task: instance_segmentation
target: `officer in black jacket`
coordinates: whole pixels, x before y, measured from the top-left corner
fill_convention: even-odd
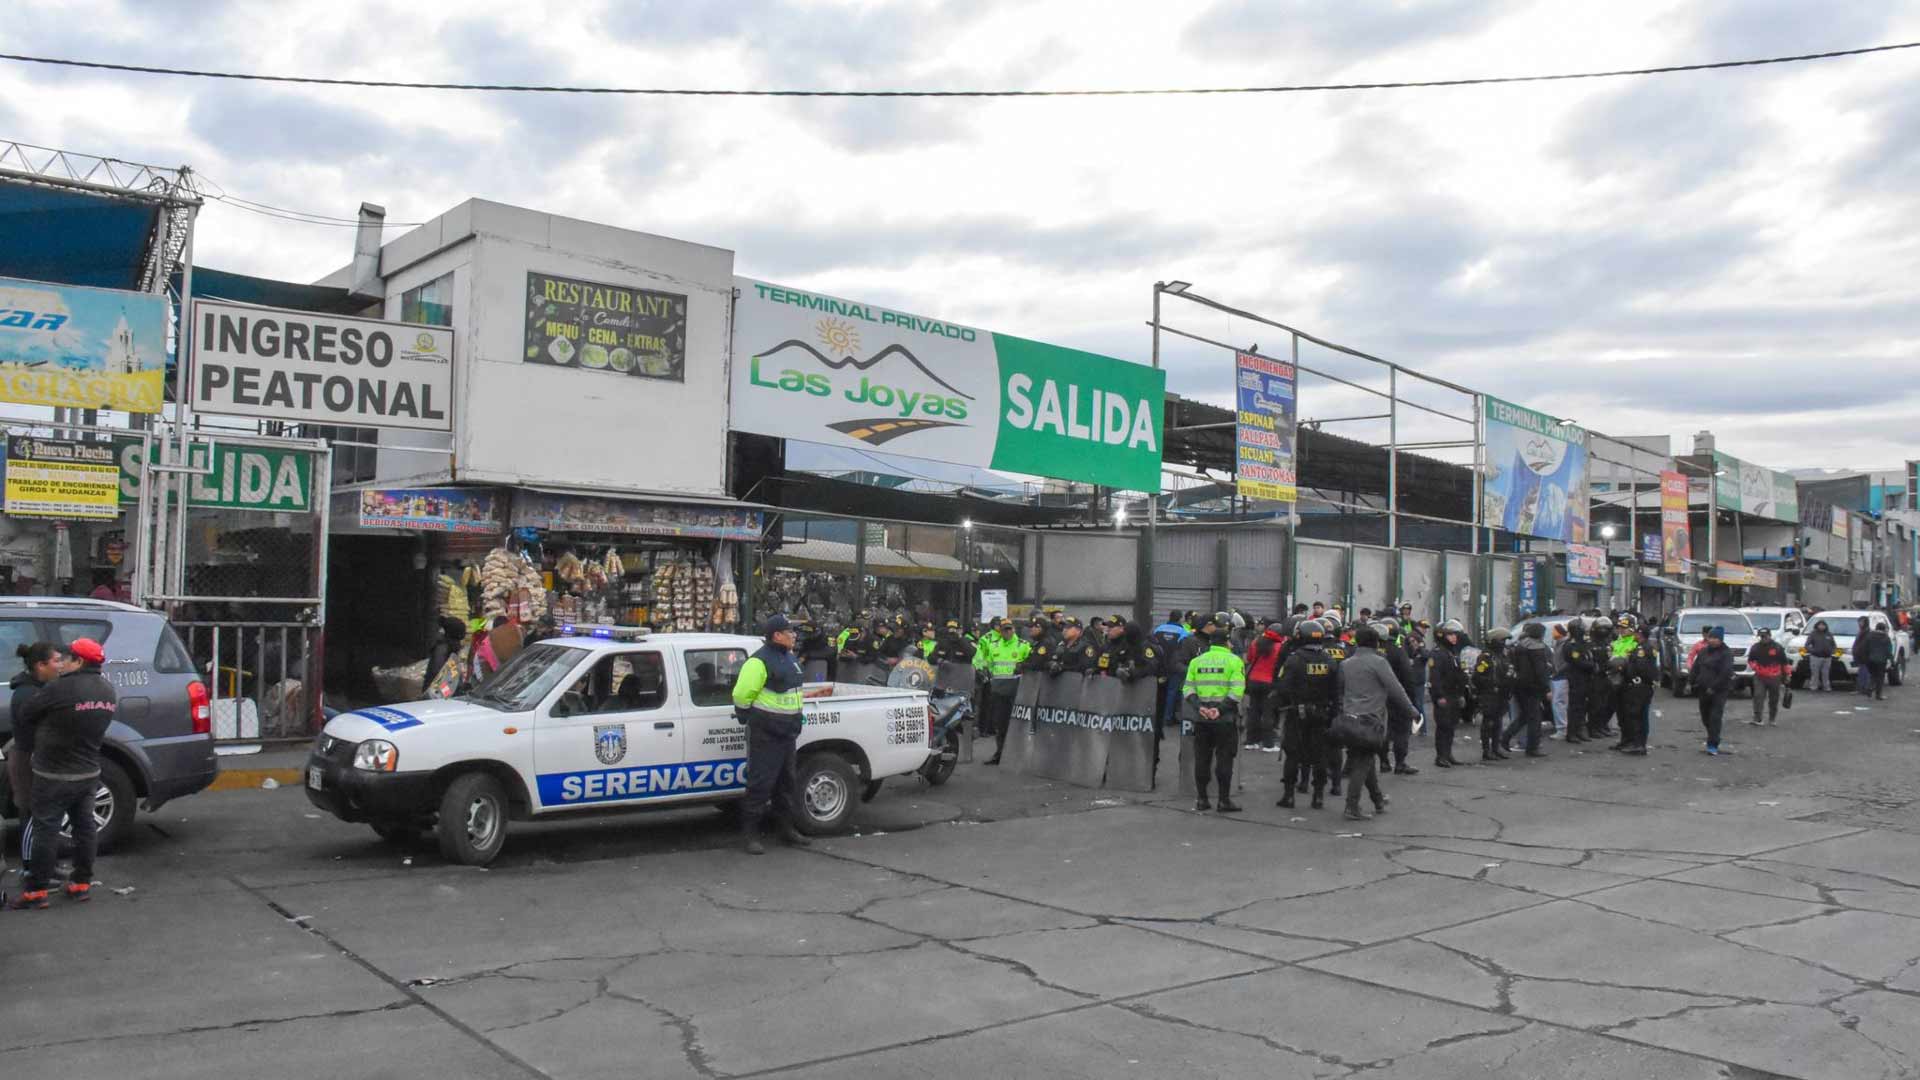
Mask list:
[[[1594,663],[1595,673],[1588,683],[1588,715],[1586,737],[1590,740],[1598,740],[1615,734],[1611,722],[1617,707],[1617,686],[1610,675],[1610,663],[1613,649],[1614,631],[1612,622],[1603,618],[1595,618],[1588,633],[1590,655]]]
[[[1432,698],[1435,729],[1435,765],[1445,769],[1458,764],[1451,752],[1456,728],[1462,717],[1469,715],[1469,678],[1461,664],[1459,654],[1463,641],[1464,627],[1456,620],[1448,620],[1439,628],[1437,645],[1428,651],[1428,680]]]
[[[1022,673],[1048,673],[1055,655],[1056,647],[1051,620],[1043,615],[1037,614],[1030,618],[1027,628],[1027,643],[1030,651],[1017,669]]]
[[[1389,749],[1391,752],[1391,771],[1396,774],[1411,775],[1419,771],[1407,761],[1411,733],[1411,717],[1389,709],[1387,744],[1382,746],[1380,753],[1380,763],[1382,771],[1389,769]],[[1412,697],[1410,688],[1414,678],[1408,655],[1387,623],[1372,623],[1380,639],[1379,651],[1387,660],[1397,682]]]
[[[1107,625],[1108,637],[1106,643],[1093,658],[1090,670],[1095,674],[1110,675],[1128,682],[1143,678],[1158,679],[1163,673],[1165,661],[1157,645],[1150,641],[1138,623],[1114,621]]]
[[[22,712],[22,719],[34,728],[32,816],[33,833],[23,890],[8,906],[15,908],[45,908],[54,874],[63,818],[70,824],[73,844],[72,872],[64,891],[70,900],[88,900],[97,846],[94,799],[101,775],[101,745],[117,709],[117,692],[101,671],[106,656],[101,645],[90,638],[75,639],[67,650],[79,666],[44,687]]]
[[[1621,683],[1618,693],[1620,724],[1620,743],[1614,748],[1633,755],[1646,755],[1649,732],[1649,708],[1659,677],[1658,663],[1645,640],[1636,637],[1636,646],[1626,655],[1620,675]],[[1623,618],[1622,629],[1630,629]]]
[[[1568,636],[1559,649],[1559,664],[1567,679],[1568,687],[1566,743],[1587,742],[1586,725],[1589,719],[1589,686],[1599,669],[1586,634],[1585,618],[1575,617],[1567,623]]]
[[[1081,622],[1076,617],[1068,616],[1061,621],[1059,629],[1060,637],[1053,647],[1048,670],[1055,674],[1087,673],[1093,670],[1097,664],[1100,648],[1083,630]]]
[[[945,623],[929,661],[937,666],[943,663],[971,664],[976,651],[974,643],[968,640],[962,626],[958,620],[949,619]]]
[[[1506,721],[1516,676],[1508,648],[1509,631],[1504,628],[1495,628],[1487,634],[1486,646],[1474,664],[1472,679],[1480,715],[1481,761],[1506,760],[1508,756],[1501,747],[1501,730]]]
[[[1545,641],[1545,625],[1539,622],[1528,622],[1523,626],[1521,640],[1511,646],[1509,652],[1515,671],[1514,688],[1518,715],[1502,734],[1500,745],[1502,751],[1511,750],[1511,741],[1516,734],[1525,734],[1525,752],[1527,757],[1545,757],[1545,753],[1539,747],[1541,722],[1553,673],[1552,651]]]
[[[1345,759],[1352,751],[1341,745],[1334,743],[1329,739],[1322,744],[1330,780],[1329,794],[1336,798],[1341,797],[1345,768]],[[1337,611],[1331,611],[1317,620],[1325,629],[1326,633],[1324,650],[1328,658],[1339,664],[1349,656],[1350,646],[1339,638],[1342,627]],[[1304,776],[1301,780],[1301,790],[1305,790]]]
[[[1303,620],[1296,625],[1294,638],[1279,682],[1291,705],[1283,731],[1283,794],[1276,805],[1292,809],[1296,787],[1311,779],[1312,809],[1323,808],[1331,761],[1327,732],[1339,707],[1338,668],[1345,651],[1337,658],[1329,649],[1327,627],[1318,620]]]

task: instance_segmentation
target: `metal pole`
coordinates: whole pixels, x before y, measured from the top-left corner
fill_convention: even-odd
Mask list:
[[[1397,527],[1398,520],[1397,475],[1398,440],[1397,435],[1397,378],[1400,369],[1396,366],[1389,369],[1389,438],[1388,515],[1388,548],[1398,548]]]
[[[1484,398],[1476,394],[1474,398],[1474,421],[1475,441],[1473,461],[1474,466],[1471,490],[1473,500],[1471,553],[1477,556],[1480,552],[1481,527],[1483,523],[1485,454],[1484,417]]]
[[[181,257],[182,269],[179,330],[176,341],[175,412],[177,435],[176,455],[172,463],[183,466],[190,464],[188,449],[190,363],[193,322],[192,299],[194,244],[198,207],[189,210]],[[186,595],[185,552],[191,477],[182,472],[176,480],[179,485],[175,527],[171,538],[172,585],[166,591],[176,595]],[[182,182],[186,181],[191,171],[183,167],[181,171]]]
[[[1146,550],[1138,556],[1136,574],[1136,596],[1134,611],[1136,620],[1146,625],[1151,625],[1154,594],[1154,562],[1157,550],[1157,512],[1159,489],[1164,487],[1164,474],[1156,479],[1155,490],[1149,493],[1147,522],[1144,537]],[[1151,364],[1156,372],[1161,366],[1161,306],[1163,283],[1155,282],[1152,289]],[[1163,422],[1163,461],[1165,451]]]

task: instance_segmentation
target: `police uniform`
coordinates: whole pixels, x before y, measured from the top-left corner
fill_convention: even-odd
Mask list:
[[[1586,729],[1589,718],[1589,688],[1598,669],[1591,647],[1587,641],[1584,628],[1578,621],[1569,623],[1567,640],[1560,646],[1559,654],[1560,666],[1566,678],[1568,699],[1566,708],[1567,722],[1565,741],[1571,743],[1587,741]]]
[[[999,764],[1010,724],[1019,668],[1028,651],[1027,644],[1011,633],[1011,623],[1003,623],[1008,633],[996,631],[983,636],[975,653],[974,666],[989,677],[987,704],[984,716],[996,739],[996,752],[985,764]]]
[[[1295,645],[1290,649],[1280,682],[1292,708],[1283,728],[1283,778],[1286,788],[1278,806],[1293,807],[1295,787],[1304,787],[1311,778],[1314,809],[1321,807],[1333,756],[1326,736],[1338,703],[1338,668],[1345,655],[1343,649],[1337,654],[1321,640],[1299,638],[1296,633]],[[1334,794],[1339,794],[1338,773],[1334,775]]]
[[[1506,722],[1517,675],[1506,644],[1490,644],[1482,651],[1473,668],[1472,680],[1480,716],[1481,761],[1504,760],[1509,756],[1501,748],[1501,729]]]
[[[1029,634],[1025,639],[1029,650],[1017,669],[1022,673],[1049,673],[1057,646],[1049,622],[1035,620],[1028,625]]]
[[[1184,686],[1193,719],[1194,773],[1198,810],[1211,809],[1208,797],[1209,772],[1219,785],[1218,809],[1225,814],[1241,810],[1231,799],[1233,763],[1239,746],[1238,711],[1246,690],[1244,662],[1227,646],[1225,630],[1220,630],[1209,648],[1195,656],[1187,668]],[[1201,710],[1215,710],[1218,715],[1210,720]]]
[[[803,675],[791,651],[771,640],[774,634],[791,628],[784,617],[776,615],[768,621],[768,641],[743,664],[731,693],[736,719],[747,726],[747,784],[742,808],[741,827],[748,852],[760,854],[758,833],[764,819],[771,813],[784,839],[796,845],[808,844],[793,822],[797,811],[794,783],[797,739],[803,727]]]
[[[1093,671],[1097,665],[1100,649],[1086,633],[1082,632],[1070,642],[1064,636],[1054,645],[1049,670],[1056,674],[1085,673]],[[1078,628],[1079,622],[1070,619],[1065,626]]]
[[[1619,690],[1620,741],[1616,748],[1634,754],[1646,754],[1650,723],[1650,708],[1659,676],[1658,664],[1647,644],[1636,636],[1625,653]]]
[[[1433,704],[1435,729],[1435,766],[1445,768],[1457,764],[1451,751],[1457,725],[1463,716],[1468,716],[1469,680],[1459,661],[1459,646],[1448,642],[1444,633],[1437,645],[1428,652],[1428,676]]]
[[[1596,740],[1614,734],[1611,723],[1616,710],[1618,687],[1611,674],[1610,659],[1612,654],[1613,633],[1610,625],[1602,623],[1589,631],[1589,645],[1595,668],[1595,675],[1588,682],[1588,709],[1586,735],[1590,739]]]
[[[1329,793],[1335,797],[1340,797],[1345,773],[1345,762],[1351,751],[1347,747],[1325,740],[1322,745],[1321,753],[1325,757],[1330,779]],[[1330,633],[1325,643],[1325,654],[1337,663],[1342,662],[1350,655],[1352,648],[1350,643]],[[1300,783],[1306,783],[1303,775]]]

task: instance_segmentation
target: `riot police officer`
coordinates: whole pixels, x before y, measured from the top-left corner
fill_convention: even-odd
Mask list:
[[[1472,682],[1480,714],[1481,761],[1507,760],[1508,756],[1502,749],[1502,730],[1513,695],[1516,675],[1512,660],[1508,653],[1509,630],[1497,626],[1487,633],[1485,648],[1473,667]]]
[[[1585,618],[1575,617],[1567,623],[1567,640],[1561,644],[1558,657],[1560,668],[1567,680],[1567,726],[1565,741],[1570,744],[1587,741],[1586,728],[1589,717],[1589,687],[1599,669],[1586,635]]]
[[[1595,676],[1589,679],[1587,690],[1589,702],[1585,736],[1590,740],[1597,740],[1615,734],[1611,722],[1616,710],[1619,683],[1614,678],[1610,662],[1613,655],[1614,628],[1611,622],[1603,618],[1594,618],[1590,626],[1588,640],[1595,667]]]
[[[1026,640],[1028,651],[1019,668],[1020,673],[1047,673],[1054,658],[1055,646],[1051,620],[1041,614],[1035,614],[1028,622]]]
[[[949,619],[945,622],[940,636],[929,659],[933,664],[949,663],[971,664],[975,651],[975,645],[968,640],[958,620]]]
[[[1160,677],[1164,660],[1157,646],[1148,640],[1139,626],[1130,622],[1116,621],[1107,624],[1107,641],[1093,659],[1092,668],[1093,673],[1117,677],[1125,681]]]
[[[1310,776],[1313,809],[1322,809],[1332,756],[1328,749],[1327,732],[1339,704],[1337,671],[1345,651],[1337,657],[1328,647],[1329,634],[1323,621],[1306,618],[1297,623],[1280,682],[1290,706],[1283,730],[1283,771],[1284,793],[1276,805],[1292,809],[1296,785],[1304,787]]]
[[[1446,768],[1459,764],[1451,752],[1457,725],[1463,716],[1470,716],[1469,703],[1470,687],[1467,673],[1462,667],[1459,656],[1463,642],[1464,626],[1456,620],[1448,619],[1439,628],[1436,645],[1428,651],[1428,680],[1432,697],[1435,732],[1435,767]]]
[[[1348,632],[1337,606],[1316,619],[1324,626],[1326,631],[1325,648],[1326,655],[1337,664],[1344,661],[1351,653],[1352,647],[1344,636]],[[1322,752],[1326,758],[1330,781],[1329,794],[1337,798],[1341,796],[1345,770],[1345,760],[1351,752],[1348,748],[1334,743],[1330,740],[1322,740]],[[1331,713],[1327,721],[1331,724]]]
[[[1621,740],[1615,748],[1627,754],[1646,755],[1649,735],[1651,703],[1659,676],[1658,664],[1650,647],[1638,634],[1637,624],[1629,614],[1619,620],[1620,635],[1616,642],[1615,659],[1620,665],[1620,684],[1618,693]]]

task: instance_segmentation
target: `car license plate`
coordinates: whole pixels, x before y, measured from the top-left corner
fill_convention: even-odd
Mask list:
[[[307,771],[307,783],[310,788],[318,790],[324,787],[322,770],[317,766],[310,766]]]

